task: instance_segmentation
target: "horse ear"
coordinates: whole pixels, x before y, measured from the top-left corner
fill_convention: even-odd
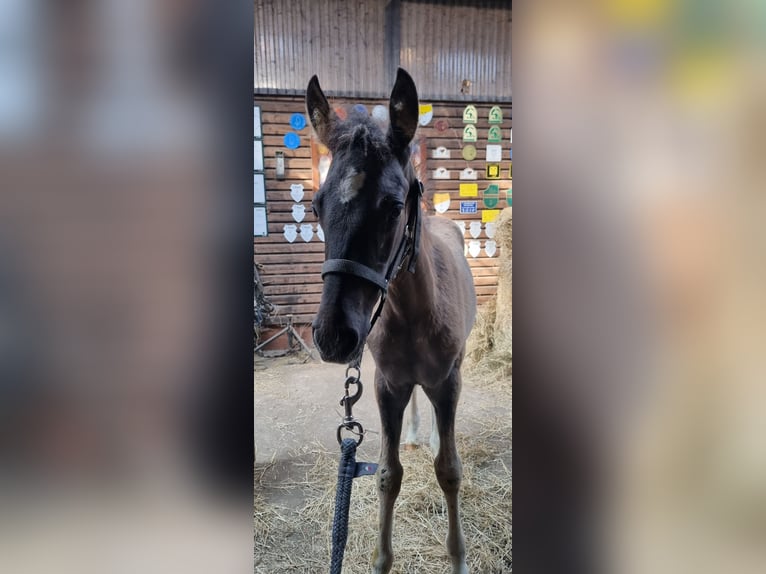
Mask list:
[[[312,125],[321,143],[328,146],[329,137],[335,121],[335,114],[331,109],[327,100],[319,84],[318,78],[315,74],[311,79],[308,85],[306,95],[306,104],[307,114]]]
[[[396,81],[390,97],[389,109],[390,123],[388,138],[396,155],[400,155],[407,149],[415,134],[417,128],[419,115],[419,108],[417,91],[414,81],[404,69],[398,68]]]

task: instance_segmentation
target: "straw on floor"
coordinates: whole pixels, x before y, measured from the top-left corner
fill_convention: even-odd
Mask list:
[[[315,463],[306,465],[305,479],[271,482],[268,466],[257,469],[255,491],[255,573],[324,573],[329,565],[331,521],[333,510],[338,454],[312,444],[301,457],[315,456]],[[470,436],[458,436],[458,447],[463,463],[464,476],[461,491],[461,503],[470,572],[503,573],[512,572],[512,487],[510,463],[511,436],[510,421],[486,421]],[[428,447],[412,451],[402,451],[401,458],[404,469],[404,479],[397,506],[394,528],[395,563],[393,573],[442,574],[450,569],[444,543],[447,521],[444,499],[433,472],[433,459]],[[370,572],[370,560],[377,534],[378,499],[373,476],[354,480],[344,572],[350,574]],[[293,509],[289,504],[277,505],[267,503],[262,492],[279,488],[288,500],[291,494],[304,501]]]

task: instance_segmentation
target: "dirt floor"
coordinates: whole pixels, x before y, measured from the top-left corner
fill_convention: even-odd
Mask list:
[[[311,573],[328,571],[331,515],[338,455],[335,431],[343,413],[339,401],[343,393],[345,367],[308,360],[302,355],[277,359],[256,358],[254,370],[255,515],[255,573]],[[472,376],[466,368],[457,422],[458,448],[463,459],[466,493],[463,508],[469,567],[477,573],[512,572],[510,555],[511,381],[486,383],[485,377]],[[421,416],[418,450],[401,452],[405,473],[400,499],[405,500],[405,492],[422,490],[434,499],[433,508],[421,509],[416,505],[398,504],[394,532],[396,558],[393,572],[406,573],[448,572],[449,565],[442,543],[446,530],[435,537],[425,528],[405,529],[410,518],[446,529],[441,503],[441,494],[433,477],[432,458],[428,444],[431,422],[430,407],[421,389],[417,389]],[[349,542],[344,572],[369,572],[369,555],[374,545],[375,503],[374,476],[355,479]],[[357,454],[357,460],[377,461],[379,450],[379,421],[373,386],[374,362],[366,353],[362,368],[363,396],[354,408],[354,415],[369,431]],[[498,506],[500,516],[479,517],[493,498],[507,495],[507,505]],[[355,531],[355,508],[363,514],[358,519]],[[408,540],[397,542],[397,532]],[[491,520],[492,529],[480,521]]]

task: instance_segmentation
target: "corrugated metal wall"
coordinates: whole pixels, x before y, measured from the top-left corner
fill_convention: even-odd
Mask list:
[[[318,74],[324,90],[330,95],[352,97],[388,97],[396,67],[400,65],[412,73],[422,99],[510,102],[511,98],[511,1],[506,0],[255,0],[254,91],[259,94],[302,94],[312,74]],[[470,93],[460,93],[463,79],[471,82]]]
[[[400,65],[409,71],[416,81],[421,98],[475,101],[490,100],[494,102],[511,101],[511,18],[510,1],[506,9],[500,2],[401,2],[401,38]],[[469,93],[461,93],[462,80],[469,80],[471,84]]]
[[[386,2],[371,0],[255,0],[254,76],[256,94],[302,93],[312,75],[317,74],[324,90],[329,95],[353,95],[361,97],[376,97],[390,89],[389,80],[384,67]]]

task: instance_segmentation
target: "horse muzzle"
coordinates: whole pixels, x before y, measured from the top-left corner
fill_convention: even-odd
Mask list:
[[[360,348],[364,343],[364,334],[360,330],[346,324],[332,324],[326,321],[317,320],[312,325],[312,330],[314,343],[323,361],[343,364],[347,364],[359,354]]]

